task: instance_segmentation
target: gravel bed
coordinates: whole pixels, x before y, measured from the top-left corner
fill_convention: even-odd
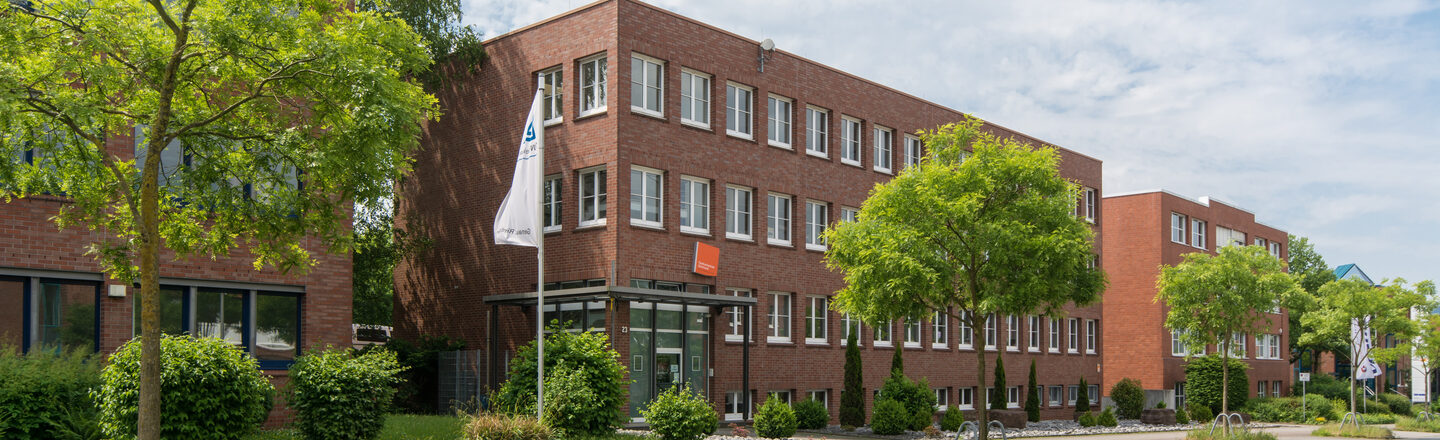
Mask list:
[[[1048,420],[1044,421],[1028,423],[1025,429],[1006,429],[1007,438],[1066,436],[1075,435],[1115,434],[1149,432],[1181,431],[1199,428],[1202,424],[1194,423],[1186,425],[1153,425],[1143,424],[1136,420],[1121,420],[1117,427],[1081,427],[1077,422],[1066,420]],[[809,437],[823,437],[828,434],[840,437],[863,437],[892,440],[912,440],[925,438],[922,433],[910,431],[905,434],[889,436],[876,435],[869,427],[861,427],[848,432],[839,426],[831,426],[824,429],[801,431]],[[725,435],[711,435],[706,440],[756,440],[751,431],[752,437],[745,437]],[[649,431],[621,429],[620,434],[650,435]],[[1278,425],[1251,423],[1250,428],[1264,428]],[[954,439],[956,434],[952,431],[945,431],[942,438]],[[992,432],[991,438],[999,438],[1000,434]]]

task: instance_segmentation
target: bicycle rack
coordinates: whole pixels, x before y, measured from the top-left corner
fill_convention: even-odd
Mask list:
[[[1238,426],[1243,430],[1248,431],[1248,426],[1240,414],[1232,412],[1233,413],[1220,413],[1212,422],[1209,433],[1212,438],[1215,429],[1223,424],[1225,429],[1221,433],[1229,432],[1233,426]]]
[[[962,424],[955,434],[955,440],[965,440],[964,434],[969,430],[974,430],[976,433],[976,437],[978,437],[978,424],[972,421],[967,421],[962,423]],[[986,424],[988,428],[996,430],[991,432],[1000,432],[1002,440],[1008,440],[1008,435],[1005,431],[1003,423],[993,420]]]
[[[1343,428],[1347,422],[1353,422],[1358,430],[1363,422],[1359,413],[1351,412],[1347,412],[1342,418],[1340,425],[1340,429],[1344,429]]]
[[[1422,420],[1425,421],[1432,421],[1437,414],[1431,413],[1426,411],[1422,411],[1417,414],[1416,419],[1418,421]]]

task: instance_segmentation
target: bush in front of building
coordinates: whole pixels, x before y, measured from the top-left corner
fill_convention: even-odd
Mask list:
[[[1304,397],[1303,405],[1301,397],[1270,398],[1254,399],[1249,401],[1245,410],[1254,420],[1268,422],[1301,423],[1318,423],[1317,417],[1327,420],[1335,420],[1339,419],[1331,400],[1319,395],[1309,395]]]
[[[549,428],[532,416],[497,413],[481,413],[469,416],[464,426],[463,435],[464,440],[549,440],[554,436]]]
[[[842,391],[839,412],[840,425],[855,427],[865,425],[865,403],[864,399],[862,361],[857,344],[857,332],[851,332],[847,342],[844,369],[844,387]]]
[[[563,370],[575,370],[579,378],[571,389],[579,393],[582,387],[590,398],[575,403],[574,411],[561,418],[546,420],[547,424],[558,432],[599,436],[613,433],[623,420],[622,406],[626,403],[627,382],[624,377],[625,369],[619,360],[619,354],[610,346],[605,334],[585,332],[571,332],[552,324],[545,340],[545,352],[547,383]],[[502,386],[491,402],[493,408],[513,414],[522,415],[535,414],[536,364],[536,349],[533,341],[518,350],[511,362],[509,378]],[[547,392],[547,407],[551,406],[550,393]]]
[[[1380,401],[1384,403],[1389,409],[1391,413],[1401,416],[1414,416],[1412,408],[1412,402],[1408,396],[1388,392],[1386,393],[1380,393],[1378,397]]]
[[[1118,420],[1115,413],[1113,412],[1113,408],[1105,408],[1105,410],[1100,413],[1096,419],[1096,423],[1101,426],[1110,427],[1114,427],[1118,426]]]
[[[688,383],[683,386],[671,387],[658,395],[641,413],[651,427],[651,431],[663,440],[700,440],[715,432],[718,421],[715,411],[702,395],[691,389]]]
[[[1088,390],[1088,385],[1085,379],[1082,377],[1079,381],[1075,406],[1075,411],[1079,413],[1088,413],[1090,410],[1090,402]]]
[[[942,431],[958,431],[960,427],[965,421],[963,412],[957,408],[952,407],[947,410],[941,420],[940,424]]]
[[[1202,405],[1187,405],[1190,419],[1202,423],[1208,423],[1212,421],[1215,416],[1208,406]]]
[[[1185,425],[1190,423],[1191,421],[1187,410],[1182,409],[1176,409],[1175,414],[1177,424]]]
[[[1091,427],[1096,426],[1097,422],[1096,415],[1092,412],[1087,412],[1082,413],[1077,420],[1078,424],[1083,427]]]
[[[795,414],[790,405],[783,402],[775,395],[771,395],[754,415],[753,420],[756,434],[765,438],[787,438],[792,436],[796,433],[798,425]]]
[[[1145,397],[1141,384],[1138,380],[1130,378],[1124,378],[1111,388],[1110,394],[1111,398],[1114,402],[1117,409],[1117,416],[1124,419],[1139,419],[1143,409]]]
[[[198,338],[182,335],[164,337],[161,342],[161,437],[192,439],[240,439],[256,431],[265,420],[271,408],[274,388],[260,372],[258,364],[251,356],[228,342],[215,338]],[[108,365],[101,372],[102,384],[90,393],[99,408],[100,427],[105,436],[117,439],[133,438],[137,432],[141,343],[138,338],[125,344],[109,357]]]
[[[1040,422],[1040,395],[1041,391],[1038,384],[1036,372],[1036,362],[1032,358],[1029,374],[1027,388],[1027,395],[1025,405],[1025,410],[1027,414],[1027,421],[1032,422]]]
[[[1337,379],[1329,374],[1321,373],[1316,373],[1311,375],[1311,381],[1307,383],[1296,381],[1292,384],[1291,391],[1291,396],[1308,395],[1320,395],[1330,399],[1340,399],[1348,402],[1350,394],[1350,386],[1348,380]]]
[[[796,416],[799,429],[823,429],[828,426],[829,418],[828,410],[818,401],[808,398],[795,404],[793,408]]]
[[[1223,380],[1222,356],[1213,355],[1192,357],[1186,365],[1186,387],[1187,406],[1207,406],[1213,415],[1221,412]],[[1229,362],[1229,392],[1229,408],[1232,412],[1244,407],[1248,398],[1248,364],[1232,358]]]
[[[308,439],[371,440],[383,429],[386,414],[393,408],[393,400],[402,367],[398,363],[396,353],[383,349],[354,354],[346,350],[332,349],[308,353],[299,357],[290,369],[287,403],[296,413],[295,427]]]
[[[891,374],[886,380],[876,396],[876,400],[893,400],[902,404],[911,418],[905,428],[914,431],[919,431],[932,424],[936,401],[934,393],[930,388],[927,380],[913,381],[902,375]],[[880,413],[877,407],[876,414]]]
[[[1008,406],[1007,397],[1008,392],[1003,362],[1003,357],[997,355],[994,373],[994,380],[992,384],[994,391],[989,397],[990,410],[1005,410]]]
[[[65,438],[67,433],[94,433],[78,437],[99,437],[95,406],[89,395],[89,390],[100,384],[100,364],[98,357],[90,354],[88,349],[78,349],[63,353],[40,349],[21,355],[16,348],[0,346],[0,438]]]
[[[914,419],[912,414],[901,402],[891,399],[878,399],[874,406],[874,413],[871,419],[871,427],[873,432],[878,435],[896,435],[903,434],[911,425]]]

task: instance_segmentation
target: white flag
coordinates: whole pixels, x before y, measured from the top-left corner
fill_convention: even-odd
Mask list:
[[[543,156],[544,140],[541,119],[542,92],[537,90],[524,128],[511,186],[496,215],[494,226],[496,244],[505,244],[538,247],[536,235],[542,228],[539,209],[542,195],[541,181],[544,171]]]
[[[1356,380],[1367,380],[1381,375],[1381,368],[1369,355],[1371,348],[1371,331],[1367,324],[1369,320],[1367,316],[1362,327],[1361,320],[1353,319],[1351,328],[1352,338],[1352,359],[1359,359],[1354,363],[1353,374]]]

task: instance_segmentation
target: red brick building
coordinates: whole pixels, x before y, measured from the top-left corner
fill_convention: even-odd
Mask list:
[[[1195,252],[1214,252],[1220,247],[1235,244],[1261,245],[1281,259],[1288,259],[1287,232],[1256,222],[1254,213],[1205,197],[1194,199],[1161,190],[1108,196],[1104,198],[1103,211],[1108,223],[1102,232],[1104,247],[1103,260],[1110,282],[1102,303],[1105,316],[1103,333],[1111,335],[1104,343],[1105,390],[1124,378],[1138,379],[1146,390],[1163,392],[1148,398],[1153,401],[1161,398],[1173,409],[1184,403],[1184,368],[1186,351],[1163,326],[1167,308],[1155,302],[1157,277],[1160,265],[1175,265],[1181,262],[1184,254]],[[1237,335],[1237,341],[1243,338],[1243,351],[1237,343],[1236,355],[1249,364],[1249,388],[1252,396],[1288,395],[1292,378],[1288,360],[1288,316],[1282,308],[1269,315],[1272,330],[1261,334]],[[1206,352],[1216,353],[1212,345]]]
[[[348,347],[351,342],[351,259],[349,254],[328,254],[319,239],[307,239],[300,244],[311,251],[318,263],[305,275],[283,275],[272,270],[255,271],[249,254],[241,250],[222,258],[194,257],[177,262],[173,253],[162,249],[159,266],[162,331],[170,334],[187,333],[226,339],[250,353],[277,387],[285,383],[290,363],[303,351],[326,346]],[[86,245],[105,240],[104,232],[77,228],[58,230],[52,218],[68,203],[65,197],[37,195],[0,204],[0,345],[28,350],[81,348],[110,353],[139,333],[139,287],[104,276],[94,257],[85,253]],[[121,131],[107,139],[107,152],[123,159],[132,158],[136,151],[134,138]],[[167,148],[163,160],[165,169],[176,170],[182,158],[179,148]],[[279,405],[270,422],[279,423],[288,416]],[[32,152],[24,152],[20,160],[34,161]]]
[[[967,329],[948,319],[863,327],[828,309],[829,299],[842,285],[841,274],[825,269],[820,229],[853,216],[873,185],[886,181],[919,157],[918,131],[962,119],[962,113],[780,50],[763,51],[758,42],[634,0],[610,0],[595,3],[486,41],[489,58],[472,77],[455,77],[438,95],[447,117],[428,126],[414,172],[399,186],[397,225],[435,241],[431,249],[397,267],[396,336],[450,335],[491,353],[484,372],[494,385],[504,373],[505,358],[535,335],[535,249],[493,245],[492,222],[510,183],[518,139],[538,81],[557,87],[546,100],[546,257],[547,303],[564,303],[545,317],[577,322],[573,327],[607,332],[631,373],[631,416],[660,389],[685,382],[705,392],[726,419],[744,418],[746,401],[774,392],[793,400],[816,397],[837,415],[846,334],[859,330],[867,390],[879,388],[895,349],[904,350],[908,375],[928,379],[943,406],[967,408],[984,402],[972,354],[991,333],[996,352],[1004,353],[1011,401],[1020,405],[1031,359],[1038,362],[1044,418],[1069,418],[1078,381],[1100,384],[1100,307],[1071,308],[1063,319],[998,316],[995,330]],[[1100,225],[1101,161],[1061,148],[1061,174],[1089,188],[1077,211]],[[718,275],[710,278],[691,271],[698,244],[719,249]],[[986,129],[1041,146],[1047,143],[991,123]],[[753,348],[744,345],[745,310],[753,304]]]

